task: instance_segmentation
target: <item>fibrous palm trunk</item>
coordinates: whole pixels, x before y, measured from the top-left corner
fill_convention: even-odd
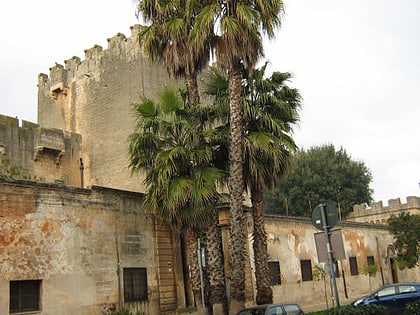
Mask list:
[[[187,244],[189,272],[190,272],[191,287],[196,304],[197,309],[200,314],[202,313],[202,298],[201,293],[200,272],[197,255],[198,253],[198,234],[195,230],[189,229],[187,231]]]
[[[230,277],[229,307],[230,313],[235,314],[245,305],[245,270],[244,247],[244,222],[242,205],[243,197],[243,150],[242,135],[243,105],[241,97],[242,86],[241,85],[241,77],[240,64],[239,62],[231,67],[229,75],[230,118],[230,134],[229,167],[230,171],[229,178],[230,206],[231,215],[230,219],[230,268],[231,272]]]
[[[211,298],[211,302],[213,310],[213,314],[216,315],[228,314],[225,281],[224,269],[221,239],[218,229],[218,215],[216,212],[214,219],[208,226],[206,231],[207,251],[207,260],[210,282]]]
[[[273,295],[272,290],[270,287],[270,279],[268,267],[267,240],[265,228],[263,201],[263,192],[261,188],[257,187],[251,187],[251,196],[253,220],[253,245],[255,268],[256,285],[257,293],[256,300],[257,304],[269,304],[273,303]]]

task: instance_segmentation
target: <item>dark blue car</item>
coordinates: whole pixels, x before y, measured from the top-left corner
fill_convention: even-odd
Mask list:
[[[408,302],[409,303],[420,299],[420,283],[399,283],[385,286],[379,289],[368,295],[357,300],[353,304],[356,306],[370,305],[372,304],[383,305],[387,307],[390,315],[399,314],[403,314],[405,308]]]

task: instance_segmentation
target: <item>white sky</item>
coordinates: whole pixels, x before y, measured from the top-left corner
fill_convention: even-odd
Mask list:
[[[266,44],[266,57],[271,63],[271,70],[292,72],[294,76],[293,85],[300,90],[304,98],[300,127],[295,131],[295,140],[304,148],[331,143],[338,149],[342,146],[353,159],[362,160],[373,173],[374,200],[383,200],[386,205],[388,199],[399,198],[404,202],[406,196],[420,195],[420,105],[420,0],[356,0],[352,1],[326,0],[284,0],[286,9],[283,25],[275,40]],[[0,113],[33,122],[37,122],[37,78],[39,73],[49,74],[50,67],[74,56],[84,57],[84,50],[98,44],[107,49],[107,39],[120,32],[130,37],[130,26],[136,24],[135,7],[132,0],[27,0],[13,1],[2,0],[0,4]]]

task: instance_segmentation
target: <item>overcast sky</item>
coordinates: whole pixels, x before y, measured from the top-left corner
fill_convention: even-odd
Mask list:
[[[332,143],[337,149],[343,147],[354,160],[362,160],[373,173],[374,201],[400,198],[403,203],[406,196],[420,196],[420,73],[420,0],[356,0],[352,1],[336,0],[284,0],[286,9],[282,28],[278,33],[275,41],[266,42],[266,58],[271,62],[271,70],[292,72],[294,76],[293,86],[299,89],[304,99],[300,125],[295,132],[295,139],[302,148]],[[107,39],[120,32],[130,37],[130,26],[140,22],[135,18],[135,8],[132,0],[34,0],[0,1],[0,92],[0,113],[33,122],[37,122],[37,78],[39,73],[49,74],[50,67],[74,56],[84,59],[84,50],[98,44],[107,49]]]

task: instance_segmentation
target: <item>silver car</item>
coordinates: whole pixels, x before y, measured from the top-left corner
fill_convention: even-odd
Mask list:
[[[303,315],[305,314],[299,305],[295,303],[281,303],[276,304],[271,304],[248,307],[238,312],[237,315],[290,315],[288,314],[295,315]]]

